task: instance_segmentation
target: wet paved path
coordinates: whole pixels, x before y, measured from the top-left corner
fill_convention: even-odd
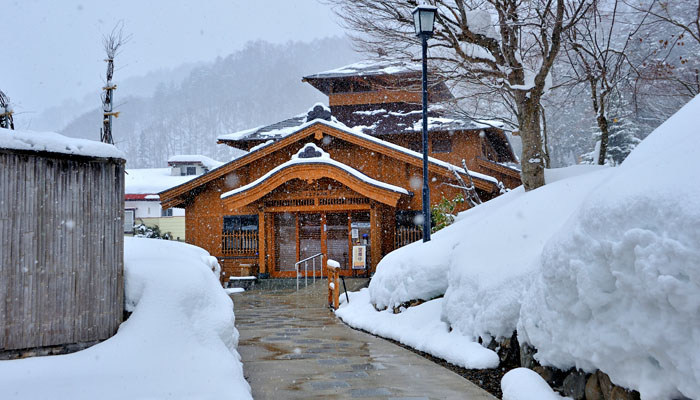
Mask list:
[[[232,295],[235,304],[236,324],[240,334],[239,350],[244,366],[244,373],[252,388],[254,399],[305,399],[310,398],[343,399],[351,398],[376,399],[496,399],[489,394],[458,375],[397,345],[371,335],[351,329],[340,321],[324,305],[325,283],[318,284],[298,292],[291,290],[253,290]]]

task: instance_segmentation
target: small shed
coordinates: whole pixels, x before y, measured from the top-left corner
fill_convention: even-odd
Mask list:
[[[124,154],[112,145],[81,139],[70,138],[54,133],[40,133],[0,129],[0,360],[33,355],[57,354],[82,349],[114,335],[123,317],[124,281],[123,270]]]

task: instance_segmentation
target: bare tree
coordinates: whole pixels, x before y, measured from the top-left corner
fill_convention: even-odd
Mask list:
[[[105,86],[102,88],[104,92],[102,96],[103,116],[103,126],[101,130],[101,141],[107,143],[113,144],[112,119],[119,116],[119,112],[112,111],[114,102],[113,93],[117,86],[113,83],[114,63],[114,59],[119,53],[122,46],[129,40],[130,36],[124,36],[123,31],[123,23],[119,22],[112,30],[109,35],[103,35],[103,45],[106,55],[107,69]]]
[[[659,95],[659,86],[663,87],[665,96],[681,96],[684,102],[700,93],[700,58],[697,54],[700,50],[700,0],[674,2],[670,1],[648,0],[640,3],[630,0],[625,0],[625,4],[637,11],[645,14],[647,18],[645,25],[646,35],[639,35],[639,42],[646,41],[648,46],[653,45],[657,46],[652,58],[639,67],[638,85],[645,87]]]
[[[514,115],[523,144],[522,157],[522,181],[527,191],[544,185],[545,150],[541,122],[541,100],[551,83],[550,72],[561,47],[562,35],[574,26],[591,5],[584,0],[430,0],[426,2],[439,8],[435,34],[430,42],[431,60],[444,79],[470,87],[474,97],[495,99]],[[327,0],[336,6],[336,12],[351,30],[359,49],[374,53],[380,47],[392,57],[414,60],[418,41],[413,34],[412,8],[416,6],[416,1],[384,0]]]
[[[9,97],[7,96],[0,90],[0,128],[12,129],[13,130],[15,129],[13,119],[13,110],[11,106]]]
[[[598,160],[598,164],[603,165],[606,159],[609,137],[609,125],[608,114],[610,99],[614,91],[619,91],[620,86],[628,82],[634,69],[629,60],[627,52],[633,37],[636,33],[641,24],[631,27],[628,20],[621,24],[618,7],[620,1],[614,0],[609,4],[610,9],[605,9],[606,3],[597,3],[589,9],[584,18],[567,32],[565,47],[573,76],[573,84],[584,83],[588,85],[593,110],[595,114],[597,125],[601,133]],[[625,26],[626,32],[621,29],[621,25]]]

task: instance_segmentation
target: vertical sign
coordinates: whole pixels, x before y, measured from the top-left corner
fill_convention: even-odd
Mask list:
[[[352,269],[366,269],[366,246],[359,245],[357,246],[353,246],[352,255]]]

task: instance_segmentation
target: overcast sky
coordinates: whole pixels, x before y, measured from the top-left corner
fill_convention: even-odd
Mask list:
[[[12,99],[17,112],[37,112],[71,98],[80,98],[102,84],[105,71],[104,54],[101,43],[101,35],[110,31],[119,20],[124,22],[124,30],[133,36],[117,59],[116,81],[143,74],[160,68],[176,66],[187,62],[208,61],[219,55],[225,56],[242,47],[247,41],[261,39],[278,43],[293,40],[307,41],[311,39],[344,34],[330,8],[314,0],[157,0],[81,0],[0,0],[2,14],[0,64],[0,88]]]

